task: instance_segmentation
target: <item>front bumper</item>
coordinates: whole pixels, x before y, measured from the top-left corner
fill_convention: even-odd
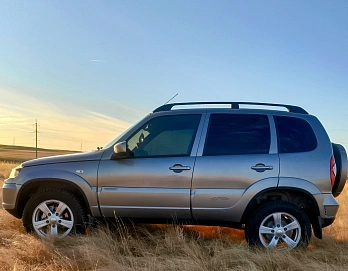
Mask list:
[[[17,211],[16,208],[16,201],[18,193],[19,190],[17,185],[12,183],[10,183],[6,184],[6,180],[5,183],[2,188],[2,194],[3,200],[2,205],[4,209],[13,215],[18,218],[20,218],[20,216]]]

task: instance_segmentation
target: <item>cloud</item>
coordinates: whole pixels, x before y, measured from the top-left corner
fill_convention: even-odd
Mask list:
[[[92,59],[94,60],[91,60],[91,62],[97,62],[106,63],[106,61],[96,59]]]
[[[102,114],[98,112],[94,112],[72,104],[66,103],[61,107],[52,103],[35,98],[17,92],[0,89],[0,95],[2,98],[0,102],[0,144],[13,144],[14,137],[17,145],[23,145],[27,146],[34,145],[34,132],[36,119],[38,122],[39,140],[39,146],[45,148],[67,149],[80,150],[82,143],[82,150],[89,150],[96,149],[97,146],[103,146],[121,133],[131,125],[128,122]]]

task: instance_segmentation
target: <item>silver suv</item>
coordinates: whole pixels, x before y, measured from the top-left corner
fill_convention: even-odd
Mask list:
[[[250,245],[259,245],[269,248],[293,248],[307,245],[313,232],[317,238],[322,238],[322,229],[333,222],[338,209],[338,203],[334,198],[340,194],[345,184],[347,173],[347,155],[342,145],[332,144],[320,121],[300,107],[280,104],[233,102],[210,103],[206,102],[165,104],[152,112],[101,150],[85,153],[51,157],[28,161],[15,168],[3,186],[3,207],[14,216],[22,219],[26,230],[35,232],[43,238],[49,235],[63,237],[70,233],[85,232],[91,217],[114,217],[152,223],[178,223],[228,226],[245,230],[245,237]],[[255,109],[239,108],[246,104],[259,107]],[[222,104],[230,108],[220,108]],[[279,106],[288,110],[282,111]]]

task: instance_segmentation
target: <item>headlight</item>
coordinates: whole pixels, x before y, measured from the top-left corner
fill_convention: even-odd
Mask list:
[[[20,165],[15,168],[13,168],[8,179],[7,178],[6,183],[16,183],[16,180],[15,179],[19,174],[22,168],[23,168],[22,165]]]

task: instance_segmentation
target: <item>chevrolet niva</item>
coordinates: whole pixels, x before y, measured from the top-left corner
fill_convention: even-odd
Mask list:
[[[3,188],[3,208],[16,217],[21,218],[27,231],[34,232],[42,237],[52,236],[63,237],[70,233],[84,232],[91,217],[114,217],[152,223],[177,223],[228,226],[245,230],[247,243],[268,248],[293,248],[307,246],[313,232],[317,238],[322,239],[322,228],[333,223],[339,206],[335,199],[344,188],[347,174],[347,155],[343,146],[331,142],[324,128],[317,118],[298,106],[279,104],[236,102],[191,102],[183,103],[165,104],[154,111],[100,150],[84,153],[50,157],[28,161],[13,169]],[[220,108],[225,104],[229,108]]]

